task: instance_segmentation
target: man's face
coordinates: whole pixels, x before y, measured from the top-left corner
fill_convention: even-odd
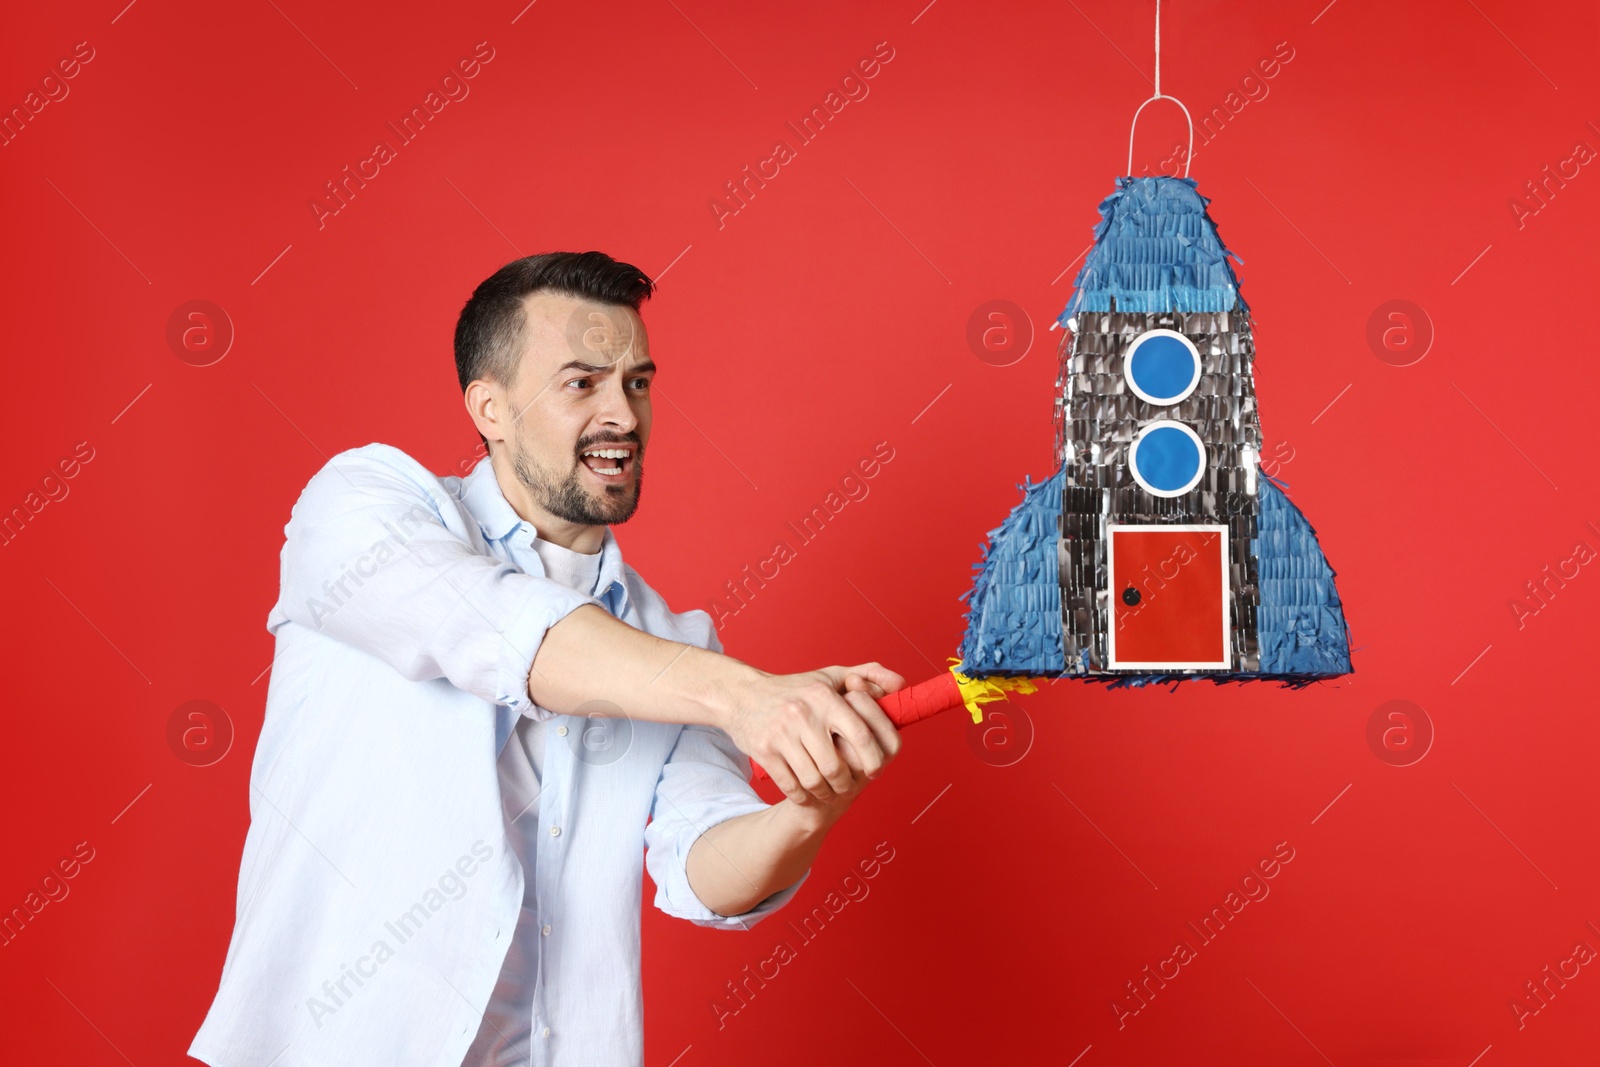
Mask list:
[[[525,345],[514,384],[507,394],[511,422],[505,441],[513,473],[536,507],[561,520],[587,526],[624,523],[637,509],[642,485],[642,455],[650,434],[652,414],[650,390],[655,370],[642,320],[633,309],[547,292],[534,293],[525,300]]]

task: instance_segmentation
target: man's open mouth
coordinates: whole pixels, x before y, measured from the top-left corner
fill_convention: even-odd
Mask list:
[[[615,482],[623,480],[630,471],[635,461],[635,448],[631,446],[594,447],[581,453],[581,463],[604,482]]]

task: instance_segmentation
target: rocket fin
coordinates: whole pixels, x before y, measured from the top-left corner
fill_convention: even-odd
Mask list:
[[[961,598],[968,601],[967,629],[960,648],[962,673],[977,676],[991,674],[1056,675],[1065,670],[1057,544],[1059,536],[1065,470],[1061,469],[1041,483],[1023,482],[1024,498],[997,529],[990,530],[981,561],[974,565],[974,586]]]

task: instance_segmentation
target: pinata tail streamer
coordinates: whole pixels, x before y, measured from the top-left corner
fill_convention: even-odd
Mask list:
[[[1026,695],[1036,692],[1038,688],[1031,679],[1001,676],[971,677],[959,671],[959,660],[951,660],[956,666],[951,668],[951,675],[955,681],[963,705],[968,711],[975,725],[983,720],[982,706],[993,702],[1007,700],[1007,693],[1014,692]]]

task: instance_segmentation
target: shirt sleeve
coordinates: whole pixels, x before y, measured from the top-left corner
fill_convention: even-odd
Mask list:
[[[485,700],[537,718],[549,718],[528,696],[527,680],[545,632],[578,606],[601,603],[544,577],[529,575],[489,553],[476,524],[433,474],[396,448],[375,444],[335,455],[309,482],[293,508],[281,557],[281,593],[267,624],[272,633],[287,622],[300,624],[383,660],[410,681],[444,680]]]
[[[745,930],[788,903],[809,875],[809,870],[795,883],[766,898],[749,911],[735,916],[721,916],[704,905],[695,894],[687,878],[687,855],[701,834],[719,823],[744,814],[765,810],[768,806],[749,784],[750,762],[722,730],[709,726],[685,725],[663,769],[655,794],[651,820],[645,829],[647,867],[657,889],[653,904],[664,913],[711,928]]]

